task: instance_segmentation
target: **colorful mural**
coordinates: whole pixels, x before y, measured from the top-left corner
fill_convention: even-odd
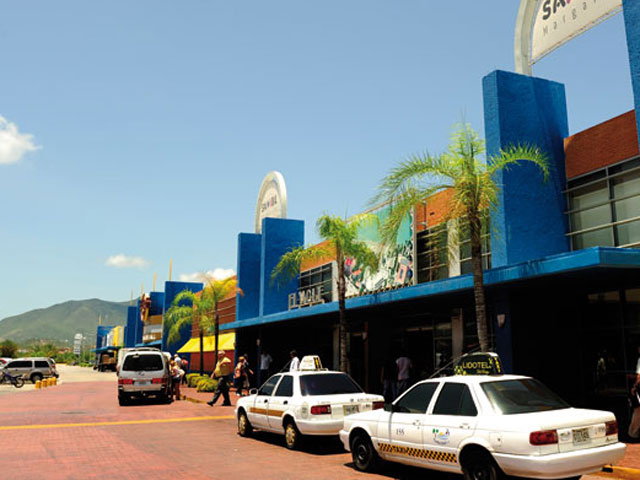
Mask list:
[[[412,215],[407,216],[398,234],[396,243],[382,248],[378,229],[388,214],[388,206],[373,213],[378,217],[378,221],[360,230],[359,238],[380,254],[380,262],[379,269],[374,273],[364,269],[357,263],[357,259],[349,258],[345,261],[346,292],[347,296],[365,295],[377,291],[413,284],[413,258],[414,250],[412,225],[413,221]]]

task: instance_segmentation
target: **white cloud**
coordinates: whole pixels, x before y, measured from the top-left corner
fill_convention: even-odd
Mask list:
[[[123,254],[111,255],[106,261],[104,265],[117,268],[143,268],[149,265],[150,262],[141,257],[133,256],[127,256]]]
[[[229,277],[235,275],[235,271],[232,269],[227,269],[217,268],[213,270],[209,270],[205,272],[198,272],[186,274],[179,274],[179,281],[190,282],[205,282],[209,279],[221,280]]]
[[[11,164],[19,162],[24,155],[28,152],[40,149],[41,147],[34,144],[33,139],[33,135],[20,133],[16,124],[10,122],[0,115],[0,165],[5,164]]]

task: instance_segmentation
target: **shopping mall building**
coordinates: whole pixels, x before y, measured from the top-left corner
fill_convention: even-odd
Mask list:
[[[565,85],[523,73],[493,71],[482,80],[487,150],[490,156],[513,144],[534,144],[549,155],[551,176],[545,183],[537,167],[523,164],[500,174],[501,194],[483,237],[485,276],[490,338],[507,371],[538,377],[575,405],[613,409],[623,424],[629,419],[626,398],[633,378],[640,342],[640,19],[640,1],[623,1],[634,101],[629,111],[569,137]],[[384,361],[405,352],[414,362],[414,379],[425,378],[452,359],[477,346],[469,241],[461,241],[450,254],[451,239],[461,223],[447,216],[448,191],[444,191],[418,206],[402,227],[396,244],[385,247],[377,273],[361,270],[356,259],[346,260],[348,353],[352,375],[369,391],[381,391],[380,372]],[[286,218],[286,190],[282,176],[272,171],[265,179],[258,195],[255,232],[238,234],[237,255],[237,280],[243,294],[225,301],[221,332],[235,335],[235,354],[248,354],[253,367],[261,350],[273,356],[276,371],[285,365],[293,348],[301,355],[318,353],[326,367],[338,367],[338,313],[336,260],[332,257],[302,265],[299,277],[285,284],[271,281],[271,273],[281,256],[294,246],[305,245],[304,220]],[[166,345],[162,317],[181,288],[197,291],[202,285],[167,281],[164,292],[154,292],[130,310],[126,344],[154,342],[173,352],[182,346],[192,353],[191,369],[199,364],[190,335],[197,336],[197,327],[185,332],[180,344]],[[380,243],[376,227],[362,230],[361,237],[373,246]],[[384,220],[384,205],[372,212]],[[520,21],[527,22],[526,8],[521,7]]]
[[[545,150],[551,161],[551,179],[545,183],[535,166],[523,165],[502,173],[498,179],[502,189],[497,210],[491,213],[490,226],[484,237],[484,259],[490,338],[508,371],[538,377],[575,405],[613,409],[624,423],[628,415],[626,400],[640,345],[640,160],[638,127],[640,120],[640,2],[624,1],[624,14],[634,97],[630,110],[569,137],[565,85],[525,74],[495,71],[482,79],[487,149],[490,156],[511,145],[529,143]],[[426,377],[449,360],[475,347],[477,342],[468,242],[462,242],[452,256],[446,246],[456,222],[446,221],[446,190],[416,208],[395,245],[386,250],[376,275],[360,271],[356,259],[347,261],[349,344],[348,353],[353,376],[370,391],[380,391],[380,371],[384,360],[404,352],[413,360],[415,379]],[[298,278],[284,285],[270,281],[272,271],[281,256],[292,247],[305,244],[303,220],[270,217],[280,204],[285,204],[275,216],[286,217],[286,194],[279,175],[267,176],[258,199],[256,232],[238,234],[237,281],[244,294],[236,298],[236,317],[221,328],[236,333],[236,351],[255,358],[261,349],[270,353],[279,369],[286,363],[290,349],[301,354],[319,354],[326,367],[338,367],[336,264],[331,258],[303,266]],[[362,238],[375,243],[376,232],[366,231]],[[384,207],[374,212],[384,218]]]

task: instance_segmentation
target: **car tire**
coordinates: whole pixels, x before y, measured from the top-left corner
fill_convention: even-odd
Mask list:
[[[369,436],[364,433],[357,433],[351,441],[351,448],[353,463],[357,470],[365,472],[369,472],[373,470],[378,462],[379,457],[373,446]]]
[[[489,453],[477,452],[473,452],[464,461],[462,468],[464,480],[501,480],[504,476],[499,468]]]
[[[30,379],[33,384],[34,384],[38,381],[40,381],[43,379],[43,375],[39,373],[35,373],[31,375]]]
[[[130,405],[130,400],[131,400],[129,396],[122,395],[118,395],[118,401],[120,406],[126,406]]]
[[[298,429],[293,420],[289,419],[285,424],[284,428],[285,438],[285,445],[288,449],[293,450],[298,449],[301,443],[302,436]]]
[[[238,434],[242,437],[250,437],[253,431],[253,428],[247,417],[246,413],[243,411],[241,411],[238,416],[237,423],[237,428]]]

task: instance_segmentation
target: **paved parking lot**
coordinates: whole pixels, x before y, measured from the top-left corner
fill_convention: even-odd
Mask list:
[[[441,474],[387,463],[375,474],[363,474],[352,469],[350,455],[343,451],[340,443],[335,439],[308,442],[301,451],[288,451],[283,445],[282,437],[258,432],[253,438],[245,439],[236,435],[232,407],[210,407],[205,404],[183,401],[164,406],[149,402],[121,408],[117,403],[115,375],[108,373],[61,369],[62,381],[59,386],[0,396],[0,437],[4,446],[11,446],[0,459],[0,477],[15,479],[138,479],[148,476],[155,479],[306,479],[407,479],[460,480],[461,476]],[[97,381],[72,381],[90,378]]]

